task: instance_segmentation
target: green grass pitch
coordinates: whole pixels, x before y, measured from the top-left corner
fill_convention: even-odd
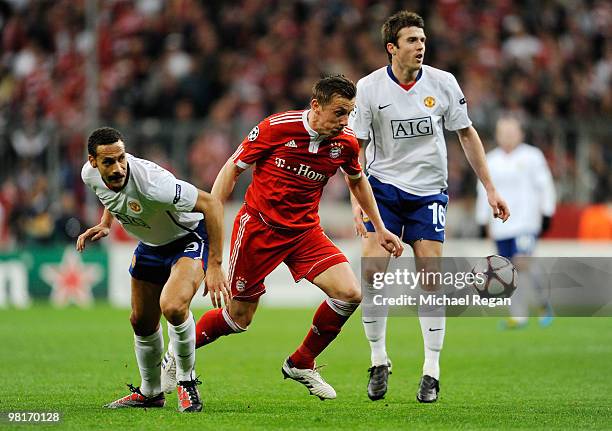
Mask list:
[[[283,360],[301,341],[310,323],[313,309],[260,309],[248,333],[224,338],[198,351],[197,370],[204,382],[200,388],[205,405],[202,414],[187,415],[176,412],[176,394],[169,395],[165,409],[105,410],[101,405],[126,394],[125,382],[139,383],[128,319],[129,311],[100,306],[89,310],[70,309],[58,310],[39,305],[26,311],[0,309],[0,428],[29,429],[114,429],[145,430],[168,429],[372,429],[603,429],[612,427],[612,318],[557,318],[550,328],[540,329],[534,321],[525,329],[514,332],[499,332],[494,319],[474,318],[449,319],[442,361],[441,397],[438,403],[423,406],[414,400],[422,361],[422,345],[418,321],[413,318],[393,318],[389,320],[388,349],[394,364],[387,399],[376,402],[368,401],[366,391],[369,352],[358,316],[353,317],[335,342],[319,357],[323,376],[337,389],[338,399],[323,402],[312,396],[299,383],[282,379],[280,368]],[[10,411],[59,411],[62,417],[59,425],[10,425],[5,418]]]

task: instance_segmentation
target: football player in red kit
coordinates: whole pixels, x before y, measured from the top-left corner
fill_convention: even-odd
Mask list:
[[[318,209],[323,187],[339,168],[343,171],[349,188],[373,223],[379,243],[395,257],[402,255],[403,247],[399,238],[384,228],[369,183],[362,172],[358,157],[359,147],[355,135],[347,126],[349,113],[353,110],[356,90],[353,82],[341,75],[322,78],[314,86],[309,110],[291,111],[270,116],[254,127],[219,173],[211,193],[225,203],[231,194],[238,176],[253,165],[253,180],[247,191],[244,205],[235,218],[230,251],[229,277],[233,297],[228,308],[211,310],[203,315],[196,325],[196,347],[209,344],[221,336],[245,331],[253,318],[260,296],[265,293],[264,278],[282,262],[288,266],[296,282],[304,278],[319,287],[328,296],[315,313],[312,326],[302,343],[285,361],[282,367],[283,375],[304,384],[312,394],[322,399],[336,398],[335,390],[323,380],[315,367],[315,359],[333,340],[361,302],[360,286],[345,256],[325,234],[319,224]],[[173,354],[168,351],[162,365],[168,388],[172,385]]]

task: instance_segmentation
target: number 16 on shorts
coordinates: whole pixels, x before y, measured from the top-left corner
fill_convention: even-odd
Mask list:
[[[437,202],[434,202],[426,207],[432,211],[432,223],[436,232],[443,232],[445,228],[445,216],[446,206],[441,204]]]

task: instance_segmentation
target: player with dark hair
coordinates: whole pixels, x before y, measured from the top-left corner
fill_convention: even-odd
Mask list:
[[[366,169],[385,226],[411,246],[416,258],[441,257],[445,234],[445,218],[448,201],[447,186],[447,156],[444,129],[456,131],[463,149],[470,164],[487,191],[488,203],[496,217],[505,221],[509,215],[508,207],[496,191],[489,174],[482,143],[467,114],[467,102],[453,74],[423,64],[426,41],[423,19],[417,13],[400,11],[387,19],[381,30],[384,47],[390,63],[361,79],[357,84],[356,108],[351,119],[351,125],[361,145],[365,147]],[[419,316],[424,343],[425,359],[417,397],[420,402],[433,402],[437,400],[439,388],[439,357],[445,333],[445,317],[443,311],[439,315]],[[391,364],[386,351],[386,317],[363,316],[363,322],[366,335],[370,343],[372,364],[367,395],[373,400],[382,399],[386,393]],[[375,239],[366,234],[374,230],[367,218],[363,219],[359,204],[353,200],[354,221],[357,232],[362,236],[362,253],[364,257],[389,257],[388,251],[380,247]],[[366,269],[366,274],[372,273],[372,269]]]
[[[162,313],[168,322],[169,342],[177,356],[177,389],[179,397],[179,412],[200,412],[203,406],[196,386],[200,383],[194,375],[195,357],[195,324],[189,306],[204,277],[214,305],[221,307],[221,295],[228,304],[230,293],[222,266],[223,222],[223,209],[218,199],[186,182],[176,179],[171,173],[154,163],[126,154],[122,134],[109,126],[93,130],[88,140],[88,161],[82,168],[82,179],[96,194],[105,207],[101,222],[79,236],[76,245],[77,251],[83,251],[87,240],[96,241],[108,235],[114,218],[120,221],[127,231],[140,240],[130,265],[132,305],[130,321],[134,331],[135,351],[142,382],[140,387],[129,386],[130,394],[105,406],[109,408],[138,407],[164,407],[165,397],[161,389],[160,364],[164,348],[160,318]]]
[[[247,191],[244,205],[235,218],[230,251],[229,278],[233,296],[228,308],[206,312],[197,324],[197,347],[208,344],[223,336],[246,331],[253,318],[260,298],[265,292],[264,279],[283,261],[289,268],[295,280],[306,279],[320,288],[327,296],[314,315],[312,326],[302,343],[282,364],[283,376],[304,384],[312,394],[322,399],[336,398],[336,392],[320,375],[315,367],[315,359],[338,335],[343,325],[358,307],[361,300],[360,287],[344,255],[325,234],[319,224],[318,208],[324,185],[340,168],[347,177],[350,189],[364,210],[369,215],[376,230],[376,242],[394,257],[401,255],[403,248],[398,237],[385,229],[377,209],[369,184],[362,174],[358,158],[359,148],[353,132],[347,127],[348,117],[354,107],[355,85],[343,76],[332,76],[321,79],[314,86],[309,110],[290,111],[270,116],[254,127],[219,173],[211,192],[224,203],[232,193],[238,176],[253,165],[253,180]],[[168,375],[168,381],[172,381],[172,353],[167,352],[163,366]]]

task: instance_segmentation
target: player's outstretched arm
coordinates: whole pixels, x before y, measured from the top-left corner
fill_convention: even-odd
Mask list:
[[[457,133],[464,152],[469,163],[483,185],[485,189],[488,202],[492,209],[494,217],[501,219],[504,223],[509,218],[510,214],[509,208],[503,198],[498,194],[492,181],[489,172],[483,145],[477,132],[473,126],[458,130]]]
[[[386,229],[379,212],[377,206],[371,187],[364,175],[356,179],[349,179],[348,184],[351,192],[354,196],[359,206],[367,214],[375,229],[379,243],[384,248],[395,257],[399,257],[403,252],[403,246],[400,239],[395,235]]]
[[[112,213],[105,208],[100,222],[99,224],[88,229],[78,237],[76,244],[76,250],[80,252],[84,251],[86,240],[89,239],[93,242],[98,240],[109,235],[113,219]]]
[[[205,220],[209,243],[208,265],[205,278],[206,291],[210,292],[213,306],[218,308],[222,307],[221,296],[226,306],[230,304],[231,294],[228,281],[222,266],[223,250],[223,206],[219,199],[208,193],[198,189],[198,197],[195,205],[193,211],[201,212],[205,214]]]

